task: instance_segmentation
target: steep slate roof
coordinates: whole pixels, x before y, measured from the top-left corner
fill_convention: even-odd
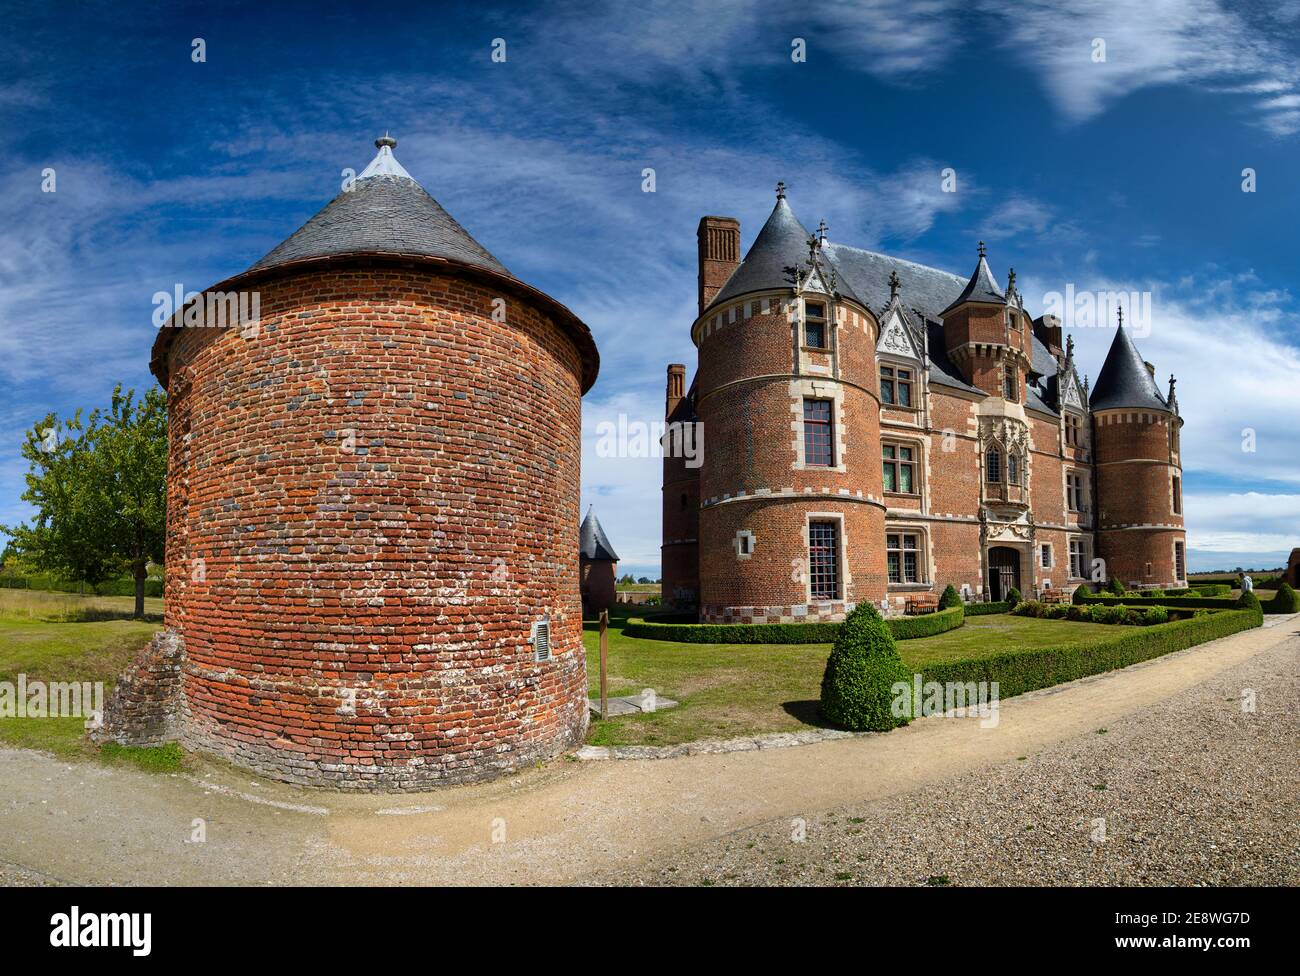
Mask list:
[[[250,268],[257,271],[297,261],[340,254],[381,253],[436,257],[508,275],[507,269],[466,231],[421,185],[411,178],[390,153],[395,139],[378,139],[379,154],[346,191],[341,192],[309,221]]]
[[[1090,396],[1090,405],[1093,410],[1124,407],[1141,409],[1168,410],[1168,406],[1147,369],[1141,356],[1129,337],[1121,322]]]
[[[952,363],[947,354],[942,322],[927,318],[929,365],[929,381],[933,383],[975,393],[981,396],[988,396],[985,392],[970,384],[966,383],[956,365]]]
[[[772,212],[741,262],[706,309],[706,313],[711,309],[741,295],[758,291],[791,287],[792,283],[786,269],[790,267],[806,267],[809,252],[808,239],[812,236],[797,218],[782,192],[778,197]],[[847,298],[861,302],[852,284],[843,274],[832,257],[827,261],[836,273],[836,289]]]
[[[580,556],[588,559],[618,561],[618,557],[615,553],[593,511],[590,507],[580,527]]]
[[[354,182],[305,224],[248,269],[208,288],[206,292],[230,291],[309,268],[365,263],[413,263],[437,267],[460,268],[460,274],[486,281],[528,301],[549,315],[556,326],[574,342],[582,364],[581,389],[584,394],[596,381],[600,358],[589,328],[569,309],[548,295],[515,277],[410,176],[391,153],[397,141],[386,135],[375,142],[377,154]],[[168,384],[168,350],[183,316],[178,309],[153,342],[150,369],[165,388]]]
[[[944,313],[968,301],[1001,304],[1007,304],[1007,298],[993,277],[985,257],[982,241],[977,265],[961,294],[945,309]]]
[[[841,244],[828,243],[825,249],[842,279],[850,283],[861,300],[875,312],[887,305],[890,294],[889,279],[891,272],[896,272],[900,280],[900,297],[905,305],[930,318],[938,318],[962,289],[962,279],[950,273],[898,258]]]
[[[943,314],[966,301],[1007,304],[1007,297],[996,281],[981,248],[977,265],[969,280],[945,271],[892,256],[828,241],[820,252],[836,271],[838,290],[878,313],[890,302],[890,275],[897,272],[907,325],[915,333],[926,332],[931,382],[983,396],[988,394],[963,380],[960,371],[947,356],[942,323]],[[748,292],[791,287],[785,268],[804,265],[809,234],[794,213],[782,195],[743,260],[705,311]],[[1027,387],[1026,407],[1057,415],[1060,409],[1056,359],[1036,335],[1031,337],[1032,371],[1041,378]],[[684,400],[677,412],[694,408]]]

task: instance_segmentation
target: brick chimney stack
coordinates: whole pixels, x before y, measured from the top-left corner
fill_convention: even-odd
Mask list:
[[[729,217],[706,216],[701,218],[697,229],[698,257],[699,314],[702,314],[740,262],[740,225],[737,219]]]
[[[685,364],[670,364],[667,368],[667,379],[665,417],[670,417],[685,395]]]
[[[1062,358],[1064,353],[1061,321],[1057,316],[1046,314],[1033,321],[1033,333],[1049,350],[1059,362]]]

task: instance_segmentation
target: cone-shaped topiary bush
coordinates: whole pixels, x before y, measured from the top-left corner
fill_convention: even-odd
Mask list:
[[[1259,599],[1253,590],[1242,593],[1237,602],[1238,607],[1245,609],[1254,609],[1262,612],[1262,607]]]
[[[1108,586],[1110,593],[1117,596],[1125,596],[1125,590],[1121,581],[1116,577],[1111,577]]]
[[[1275,595],[1269,603],[1267,612],[1274,613],[1293,613],[1300,612],[1300,595],[1288,583],[1282,582]]]
[[[940,610],[963,606],[963,602],[954,585],[948,584],[942,594],[939,603]]]
[[[1008,603],[1009,607],[1013,608],[1022,601],[1023,598],[1018,588],[1012,587],[1008,591],[1005,597],[1006,602]]]
[[[907,723],[908,718],[894,716],[891,706],[894,699],[893,685],[899,681],[911,687],[912,676],[902,663],[892,634],[873,605],[865,602],[859,604],[846,618],[840,629],[826,666],[821,689],[821,714],[830,723],[852,731],[885,731]]]
[[[1083,605],[1085,602],[1085,597],[1090,593],[1087,584],[1080,584],[1073,592],[1071,600],[1074,605]]]

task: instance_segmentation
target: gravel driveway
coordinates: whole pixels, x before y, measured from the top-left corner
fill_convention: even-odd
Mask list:
[[[804,818],[771,823],[677,853],[639,871],[601,879],[602,883],[748,885],[1296,885],[1300,880],[1300,640],[1292,639],[1166,701],[1052,746],[1032,756],[961,775],[908,794]],[[1254,689],[1256,711],[1243,711],[1243,693]]]
[[[163,775],[92,763],[68,763],[30,751],[0,748],[0,884],[280,884],[789,883],[949,883],[1296,882],[1296,715],[1300,616],[1124,669],[1006,700],[996,728],[979,728],[977,719],[926,718],[894,732],[791,748],[646,761],[558,762],[487,784],[399,796],[346,795],[298,789],[202,760],[192,774]],[[1239,702],[1243,687],[1257,690],[1258,710],[1243,714]],[[1105,818],[1106,841],[1091,841],[1098,818]],[[801,819],[807,840],[790,841]]]

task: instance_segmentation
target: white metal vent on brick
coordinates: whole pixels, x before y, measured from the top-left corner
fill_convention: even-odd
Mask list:
[[[530,641],[533,645],[535,661],[541,662],[549,660],[551,656],[550,641],[550,623],[549,616],[533,623],[530,636]]]

